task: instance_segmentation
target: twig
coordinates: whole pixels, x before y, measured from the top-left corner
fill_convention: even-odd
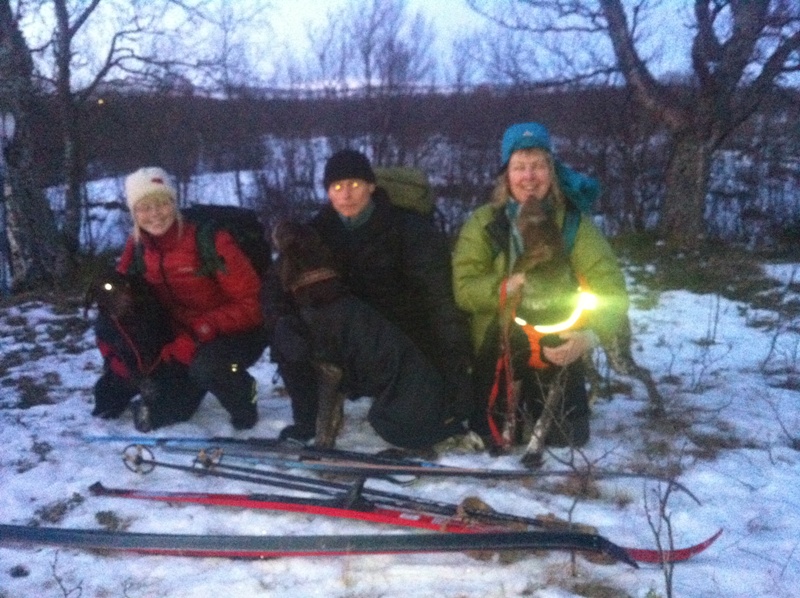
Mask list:
[[[59,575],[57,570],[59,553],[57,550],[51,563],[51,569],[52,575],[59,587],[64,597],[65,598],[70,598],[74,593],[75,598],[82,596],[82,580],[77,582],[77,584],[73,587],[68,589],[64,583],[63,578]]]

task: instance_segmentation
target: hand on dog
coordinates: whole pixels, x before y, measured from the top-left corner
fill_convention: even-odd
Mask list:
[[[578,360],[587,352],[596,346],[596,336],[591,330],[584,330],[582,331],[566,331],[559,334],[559,338],[566,341],[556,347],[543,347],[542,352],[545,359],[551,363],[558,366],[566,366]]]
[[[191,363],[197,348],[195,341],[187,334],[180,334],[171,342],[165,345],[162,350],[160,356],[161,360],[168,363],[174,361],[187,365]]]
[[[521,272],[513,274],[505,281],[506,287],[506,291],[507,295],[512,296],[517,294],[521,289],[525,283],[525,274]]]
[[[212,326],[205,320],[198,320],[192,323],[192,330],[195,338],[202,342],[208,342],[216,337],[216,332]]]

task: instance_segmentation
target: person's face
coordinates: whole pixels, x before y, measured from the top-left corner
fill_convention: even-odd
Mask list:
[[[157,237],[163,235],[172,225],[175,221],[177,216],[174,204],[169,198],[158,196],[150,196],[138,201],[134,206],[133,211],[133,215],[137,225],[143,230],[149,234]]]
[[[375,189],[375,185],[361,179],[344,179],[332,183],[328,188],[328,196],[335,211],[342,216],[346,218],[354,218],[363,211],[368,204],[372,193]]]
[[[550,161],[546,152],[540,149],[527,149],[514,152],[510,157],[507,169],[507,177],[510,194],[517,202],[524,203],[531,200],[541,200],[545,198],[550,190],[553,180]]]

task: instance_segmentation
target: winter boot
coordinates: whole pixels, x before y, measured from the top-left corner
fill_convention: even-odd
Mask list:
[[[256,401],[256,394],[257,392],[255,379],[251,379],[251,384],[250,401],[243,406],[237,413],[232,415],[231,420],[232,426],[237,430],[241,430],[252,429],[256,424],[258,420]]]
[[[119,417],[126,409],[130,401],[139,392],[133,382],[117,375],[112,370],[107,370],[96,382],[93,390],[95,405],[91,415],[105,419],[113,419]]]
[[[231,423],[235,429],[240,430],[250,429],[254,427],[258,420],[256,401],[256,383],[254,378],[246,371],[237,370],[223,380],[215,381],[214,387],[210,389],[231,416]]]
[[[153,430],[151,414],[151,407],[140,397],[136,397],[131,403],[131,408],[133,419],[135,429],[142,433],[148,433]]]
[[[282,429],[279,434],[278,439],[282,441],[292,441],[302,443],[304,444],[315,437],[315,429],[311,427],[306,427],[296,424],[290,424]]]
[[[584,446],[588,441],[590,437],[590,415],[587,413],[578,415],[570,415],[554,422],[546,437],[546,445],[552,447],[573,447],[578,448]]]

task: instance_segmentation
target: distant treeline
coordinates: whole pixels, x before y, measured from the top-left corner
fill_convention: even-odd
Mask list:
[[[278,94],[245,93],[234,99],[216,99],[187,93],[143,94],[110,92],[99,96],[82,115],[81,129],[85,143],[85,160],[94,176],[126,172],[145,163],[158,163],[174,171],[183,171],[191,162],[213,168],[229,168],[232,158],[243,168],[259,168],[261,155],[255,149],[264,135],[298,139],[317,137],[359,138],[366,135],[391,137],[395,145],[411,150],[437,135],[471,147],[487,145],[498,148],[502,131],[512,122],[535,120],[546,123],[554,134],[570,140],[602,137],[635,127],[640,129],[647,116],[634,110],[626,90],[617,87],[587,88],[564,91],[547,91],[512,88],[498,90],[486,87],[463,92],[440,93],[435,91],[336,97]],[[34,122],[38,142],[36,150],[45,177],[50,184],[60,180],[61,147],[51,141],[59,136],[58,114],[47,100],[42,100]]]
[[[320,157],[309,147],[313,139],[323,138],[335,145],[357,144],[368,150],[376,165],[421,165],[439,182],[438,195],[467,210],[484,199],[499,164],[499,142],[503,131],[510,123],[534,120],[546,123],[554,137],[560,158],[599,177],[605,189],[598,211],[610,216],[609,232],[645,231],[658,212],[664,189],[663,176],[670,153],[669,138],[643,109],[637,108],[625,87],[586,87],[554,90],[483,87],[460,92],[420,91],[399,93],[377,89],[359,94],[239,92],[232,100],[198,96],[191,90],[162,93],[109,93],[98,96],[81,115],[82,155],[90,179],[119,176],[144,165],[161,165],[186,182],[197,173],[221,171],[253,171],[262,173],[259,196],[248,201],[273,210],[313,198],[320,174],[311,161]],[[786,205],[786,197],[765,196],[756,190],[782,188],[782,195],[797,193],[800,162],[800,91],[777,88],[767,103],[727,141],[726,148],[747,158],[730,170],[723,159],[717,183],[712,182],[710,207],[729,214],[732,205],[735,210],[718,232],[747,239],[753,236],[740,225],[742,214],[773,219],[778,226],[800,213],[800,205],[774,212],[774,204]],[[42,100],[34,120],[37,159],[45,185],[57,185],[63,181],[61,144],[51,142],[59,136],[58,114],[48,100]],[[680,85],[671,91],[681,95]]]

